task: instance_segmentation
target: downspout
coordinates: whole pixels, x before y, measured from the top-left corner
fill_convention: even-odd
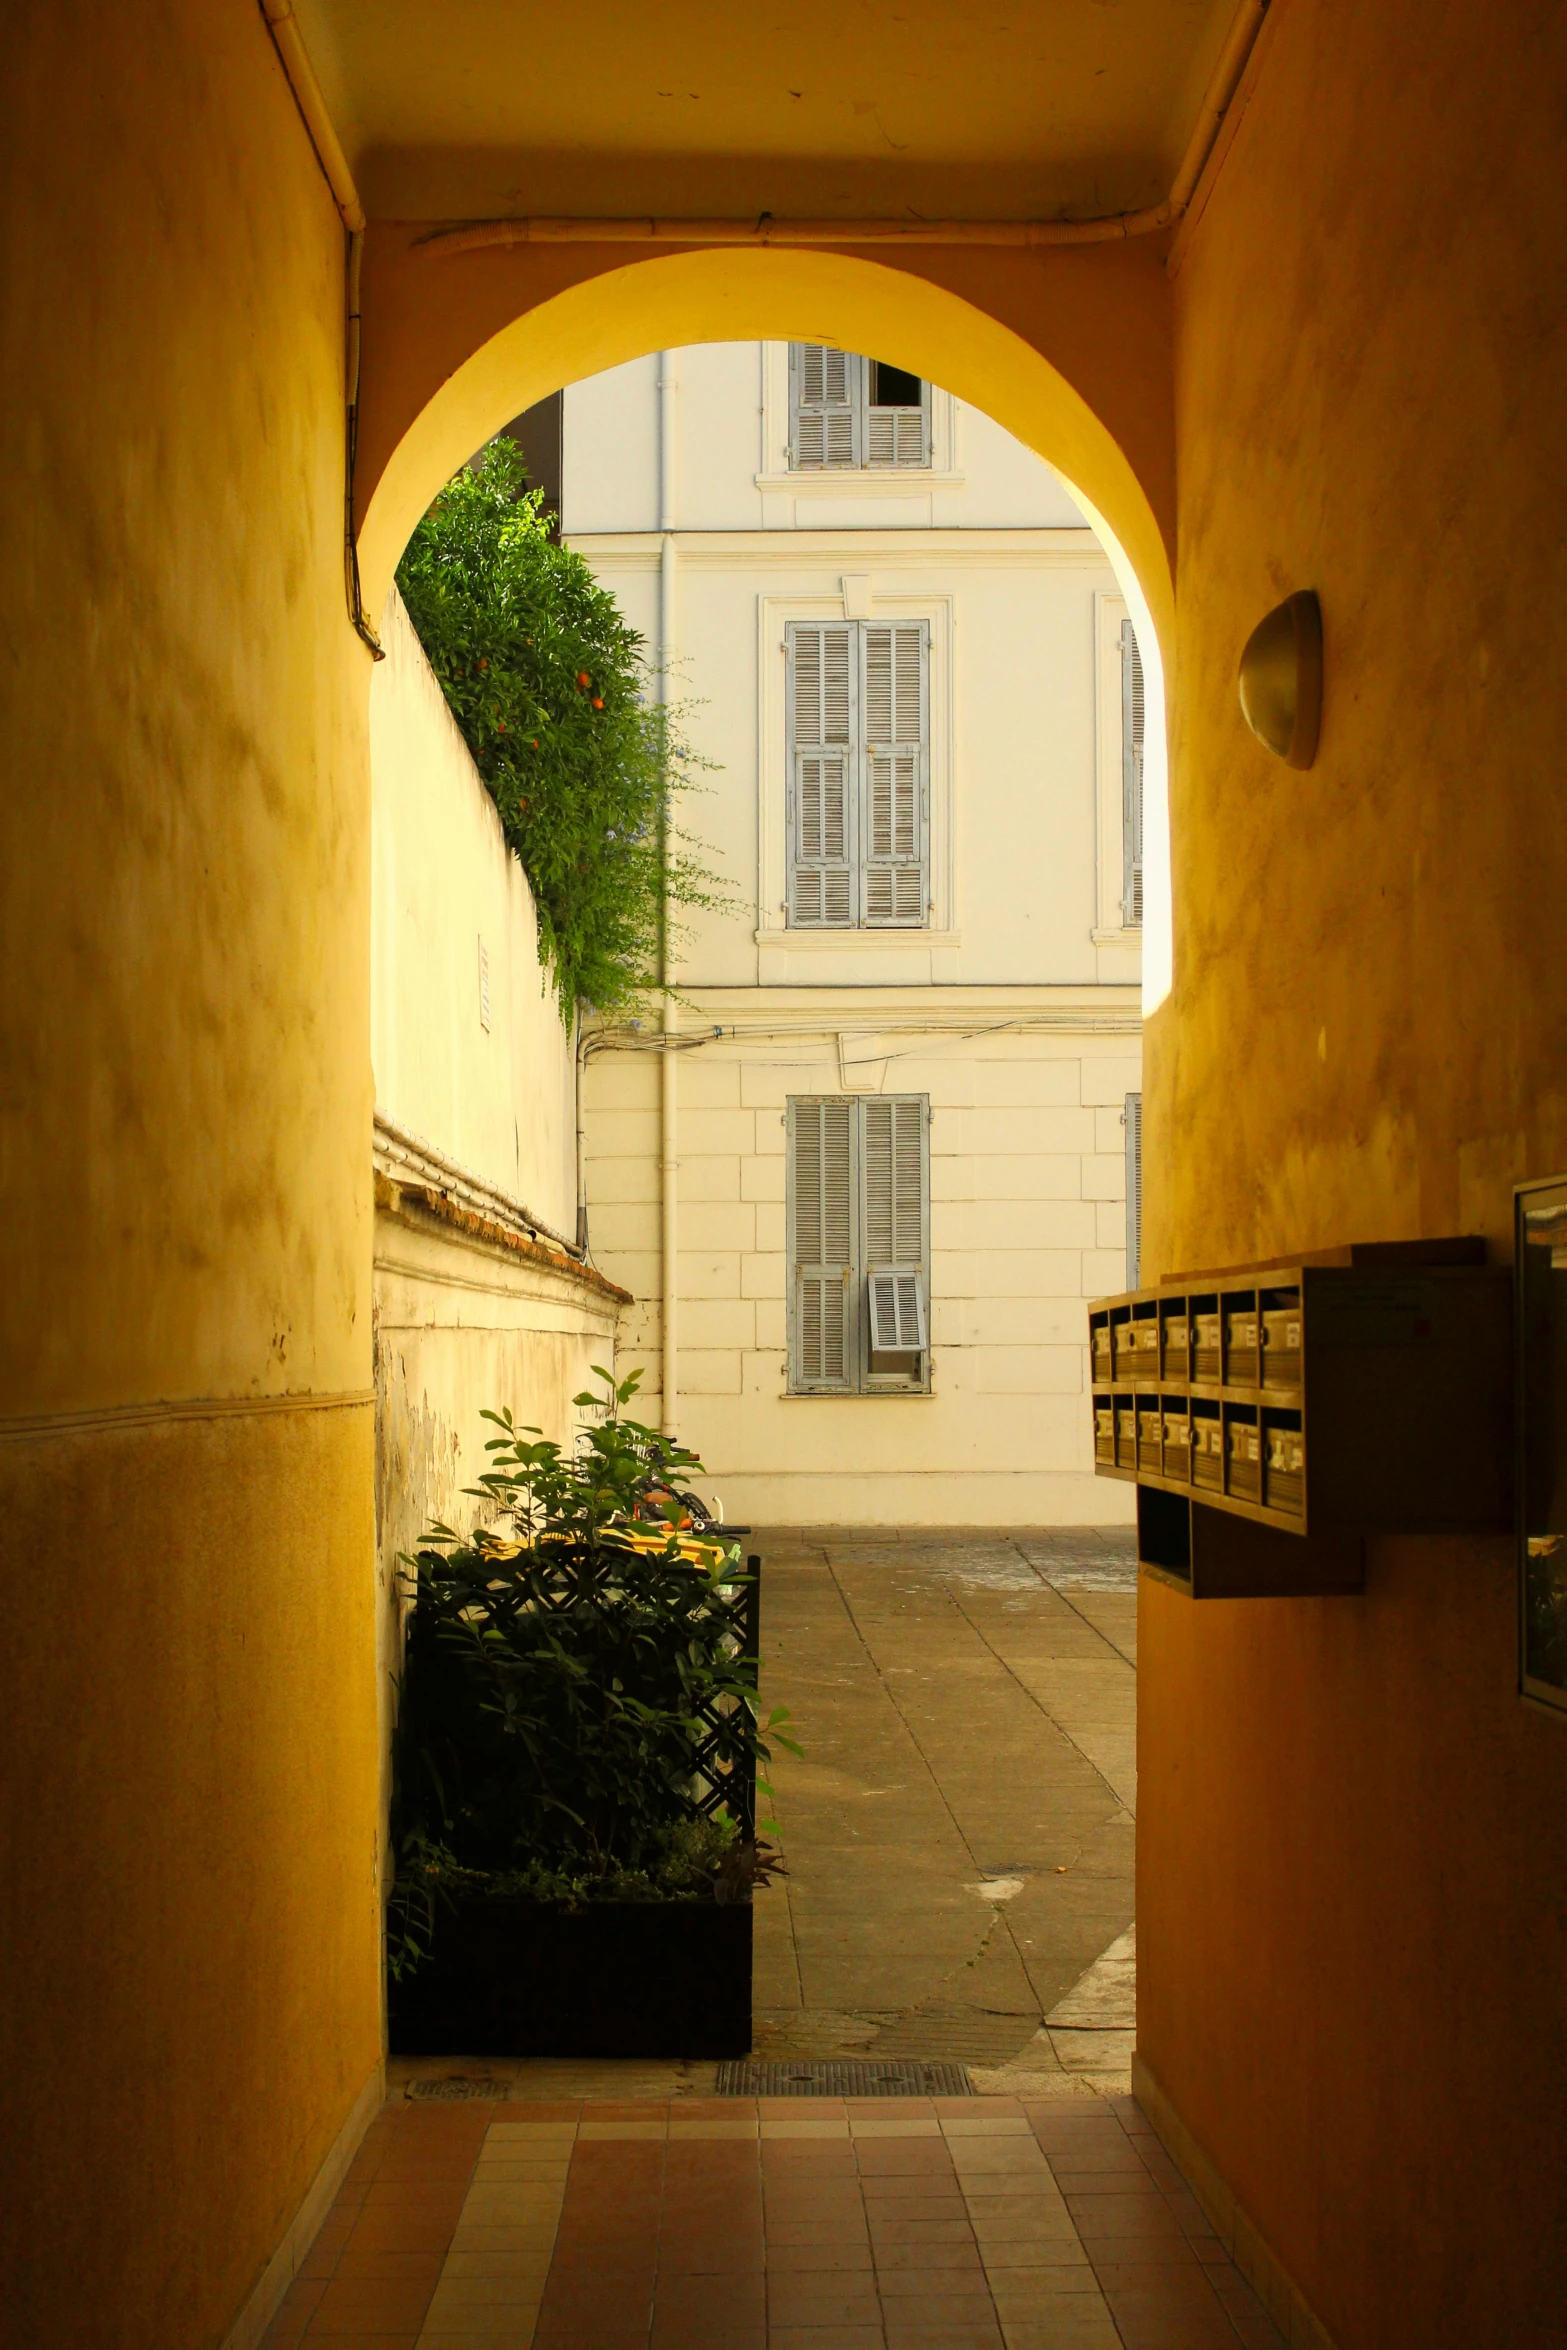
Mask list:
[[[345,261],[345,430],[344,555],[345,594],[351,625],[378,662],[385,654],[364,613],[359,569],[354,494],[360,366],[361,326],[360,286],[366,218],[348,163],[305,47],[292,0],[260,0],[265,21],[317,159],[343,221],[347,239]]]
[[[585,1068],[588,1040],[579,1003],[576,1015],[576,1041],[574,1050],[576,1139],[575,1145],[576,1201],[576,1253],[586,1260],[588,1253],[588,1198],[587,1194]]]
[[[678,1006],[673,994],[674,960],[671,948],[666,894],[661,930],[660,979],[662,992],[661,1143],[662,1400],[660,1426],[665,1435],[673,1437],[678,1406],[678,1049]],[[660,509],[659,692],[666,709],[671,699],[671,668],[675,650],[677,599],[677,550],[675,536],[676,395],[675,352],[660,353],[658,384]],[[666,877],[674,854],[673,817],[667,789],[663,814],[662,861]]]

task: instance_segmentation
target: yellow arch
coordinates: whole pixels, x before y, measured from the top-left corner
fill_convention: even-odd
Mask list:
[[[658,349],[705,342],[803,338],[868,351],[938,383],[1001,424],[1060,471],[1087,510],[1132,601],[1146,610],[1169,657],[1174,592],[1167,553],[1152,507],[1121,447],[1085,400],[1029,342],[963,298],[908,271],[841,254],[798,249],[728,248],[653,257],[589,278],[530,309],[492,337],[449,376],[403,437],[385,468],[361,523],[360,553],[366,608],[378,612],[411,529],[435,493],[472,452],[520,410],[563,386]],[[431,269],[473,267],[472,258],[431,256]]]

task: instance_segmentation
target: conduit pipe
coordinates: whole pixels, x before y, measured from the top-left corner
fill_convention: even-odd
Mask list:
[[[523,244],[610,243],[767,247],[892,245],[1045,248],[1127,240],[1173,227],[1189,208],[1261,29],[1271,0],[1241,0],[1203,99],[1196,124],[1165,201],[1152,208],[1075,220],[778,219],[768,212],[751,221],[730,218],[537,216],[467,223],[432,232],[417,242],[426,249],[450,254]]]
[[[366,218],[352,175],[305,46],[292,0],[261,0],[264,19],[318,162],[342,218],[347,237],[345,261],[345,440],[344,551],[345,591],[350,621],[377,661],[385,654],[364,613],[358,558],[354,495],[360,367],[361,321],[360,287]]]
[[[661,923],[660,976],[662,993],[661,1154],[662,1397],[660,1423],[664,1435],[673,1437],[678,1406],[678,1004],[673,991],[674,973],[667,882],[675,851],[673,813],[666,775],[661,853],[665,884]],[[658,374],[660,542],[659,635],[659,693],[666,710],[670,702],[677,622],[676,468],[676,353],[669,349],[660,353]]]

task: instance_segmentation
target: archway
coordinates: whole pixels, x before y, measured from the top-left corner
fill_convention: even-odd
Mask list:
[[[561,386],[658,349],[690,343],[793,337],[873,350],[983,410],[1059,471],[1093,524],[1133,614],[1145,652],[1150,709],[1165,709],[1165,659],[1173,643],[1174,585],[1169,549],[1153,501],[1120,442],[1088,400],[1034,344],[986,309],[915,271],[836,252],[764,248],[723,248],[658,256],[589,275],[523,310],[454,365],[380,459],[358,534],[366,609],[378,611],[410,531],[430,499],[471,453],[519,411]],[[1152,1011],[1170,990],[1171,934],[1165,728],[1149,727],[1144,850],[1144,1006]],[[396,257],[403,273],[493,268],[506,254],[423,256],[404,241]],[[398,378],[397,353],[388,351],[386,374]]]

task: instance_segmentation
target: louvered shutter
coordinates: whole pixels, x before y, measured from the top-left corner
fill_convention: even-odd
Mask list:
[[[855,917],[853,879],[858,811],[856,790],[857,630],[853,624],[789,624],[789,923],[796,927],[851,927]]]
[[[1123,879],[1122,918],[1127,927],[1142,925],[1144,719],[1144,688],[1142,664],[1132,623],[1128,618],[1121,627],[1123,791]]]
[[[920,406],[867,406],[866,464],[871,467],[923,467],[929,463],[929,385],[923,385]]]
[[[1126,1288],[1135,1290],[1140,1284],[1140,1246],[1142,1191],[1141,1093],[1128,1093],[1125,1098],[1123,1120],[1125,1132],[1126,1174]]]
[[[856,424],[863,365],[857,356],[818,344],[791,345],[791,467],[795,470],[855,468],[860,462]]]
[[[861,920],[865,926],[924,926],[927,901],[928,708],[928,642],[925,622],[864,624],[861,729],[864,741],[861,782]]]
[[[846,1099],[790,1101],[789,1114],[793,1385],[806,1390],[848,1389],[856,1385],[853,1162],[856,1102]]]
[[[874,1353],[916,1354],[925,1348],[925,1265],[928,1222],[927,1133],[926,1103],[923,1097],[872,1096],[861,1099],[862,1228],[870,1343]]]

